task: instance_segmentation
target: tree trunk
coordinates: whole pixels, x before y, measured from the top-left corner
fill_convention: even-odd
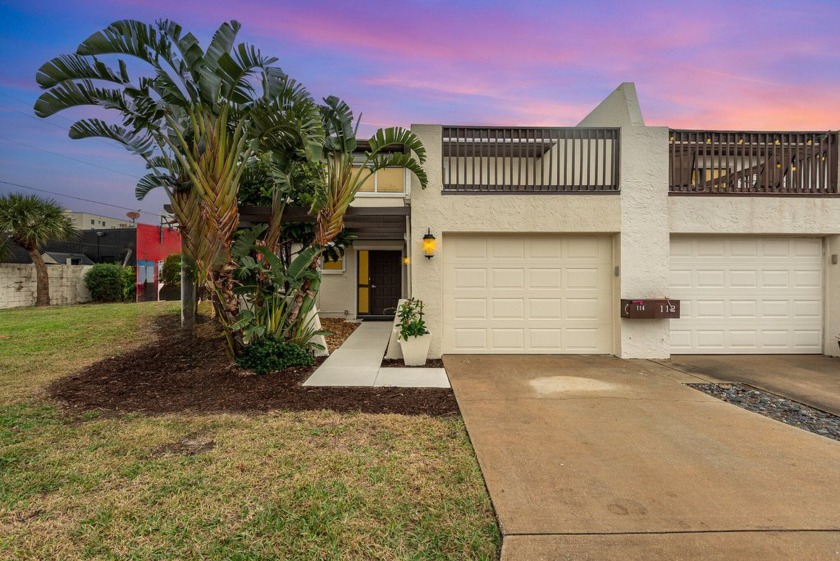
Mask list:
[[[193,329],[195,322],[197,304],[196,299],[196,281],[187,261],[184,241],[182,237],[181,270],[181,324],[183,329]]]
[[[36,272],[36,301],[35,306],[42,307],[50,305],[49,284],[48,272],[44,261],[37,247],[27,248],[35,268]]]

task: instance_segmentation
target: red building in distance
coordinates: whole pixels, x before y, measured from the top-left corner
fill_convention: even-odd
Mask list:
[[[158,226],[138,223],[136,227],[136,275],[137,301],[154,301],[159,299],[159,277],[164,261],[169,255],[181,253],[181,236],[179,231],[174,227],[163,225]]]

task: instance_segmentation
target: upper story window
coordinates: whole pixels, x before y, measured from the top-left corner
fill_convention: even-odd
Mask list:
[[[377,171],[365,181],[359,191],[359,193],[370,194],[384,194],[388,195],[401,194],[405,194],[405,172],[403,168],[385,168]]]

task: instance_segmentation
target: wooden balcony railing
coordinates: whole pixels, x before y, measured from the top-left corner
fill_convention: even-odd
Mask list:
[[[676,194],[787,195],[833,195],[838,193],[838,149],[837,134],[833,132],[759,132],[671,130],[669,135],[670,143],[670,193]]]
[[[619,189],[619,166],[620,130],[615,128],[443,127],[443,193],[488,194],[521,193],[616,193]]]

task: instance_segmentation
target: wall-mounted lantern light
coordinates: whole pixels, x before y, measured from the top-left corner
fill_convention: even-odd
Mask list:
[[[436,250],[436,240],[435,236],[431,232],[429,228],[427,232],[423,237],[423,248],[424,254],[427,259],[431,259],[434,255]]]

